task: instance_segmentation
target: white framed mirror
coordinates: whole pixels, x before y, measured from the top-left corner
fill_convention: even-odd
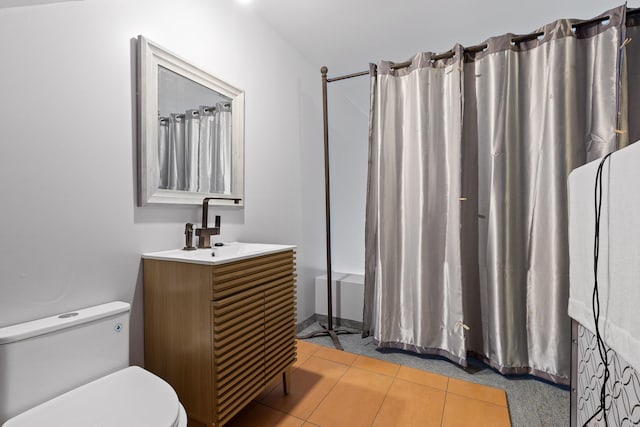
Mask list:
[[[204,197],[213,197],[211,204],[238,206],[244,206],[244,92],[198,68],[142,36],[138,36],[137,93],[138,109],[138,203],[141,207],[150,204],[201,204]]]

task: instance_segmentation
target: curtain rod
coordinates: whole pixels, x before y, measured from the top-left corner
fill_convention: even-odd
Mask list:
[[[514,44],[536,39],[544,36],[544,32],[537,32],[513,37],[510,41]],[[611,16],[604,16],[572,24],[572,28],[576,29],[587,25],[596,24],[609,20]],[[352,78],[361,76],[368,75],[370,71],[362,71],[354,73],[326,79],[328,83]],[[487,43],[468,47],[463,49],[464,53],[475,53],[487,49]],[[454,55],[453,49],[446,52],[432,56],[431,60],[434,61],[450,58]],[[411,65],[412,61],[408,61],[400,63],[391,63],[391,69],[400,69],[405,68]],[[627,15],[632,15],[640,12],[640,8],[627,11]]]

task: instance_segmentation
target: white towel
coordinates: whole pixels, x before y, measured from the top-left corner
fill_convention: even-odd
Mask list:
[[[603,170],[603,191],[600,227],[600,247],[598,269],[598,276],[601,313],[599,327],[605,343],[636,369],[640,371],[640,142],[613,154],[605,163]],[[594,278],[593,268],[595,213],[594,188],[596,171],[601,160],[596,160],[573,171],[569,178],[570,295],[568,311],[570,316],[590,330],[595,333],[592,305]]]

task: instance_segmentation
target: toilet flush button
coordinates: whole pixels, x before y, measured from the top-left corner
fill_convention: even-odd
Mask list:
[[[63,319],[70,318],[78,315],[78,313],[76,312],[70,312],[72,313],[67,313],[59,315],[58,318]]]
[[[123,327],[121,323],[117,323],[114,327],[114,331],[117,333],[122,332],[120,331],[124,328]]]

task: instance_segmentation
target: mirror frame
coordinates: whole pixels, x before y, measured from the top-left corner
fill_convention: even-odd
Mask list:
[[[203,197],[214,197],[210,204],[236,206],[244,206],[244,92],[196,67],[153,42],[140,35],[137,39],[137,62],[138,168],[138,206],[145,206],[151,204],[202,204]],[[232,99],[232,171],[231,194],[195,192],[162,189],[158,188],[158,163],[157,159],[158,147],[158,69],[159,65],[225,96]]]

